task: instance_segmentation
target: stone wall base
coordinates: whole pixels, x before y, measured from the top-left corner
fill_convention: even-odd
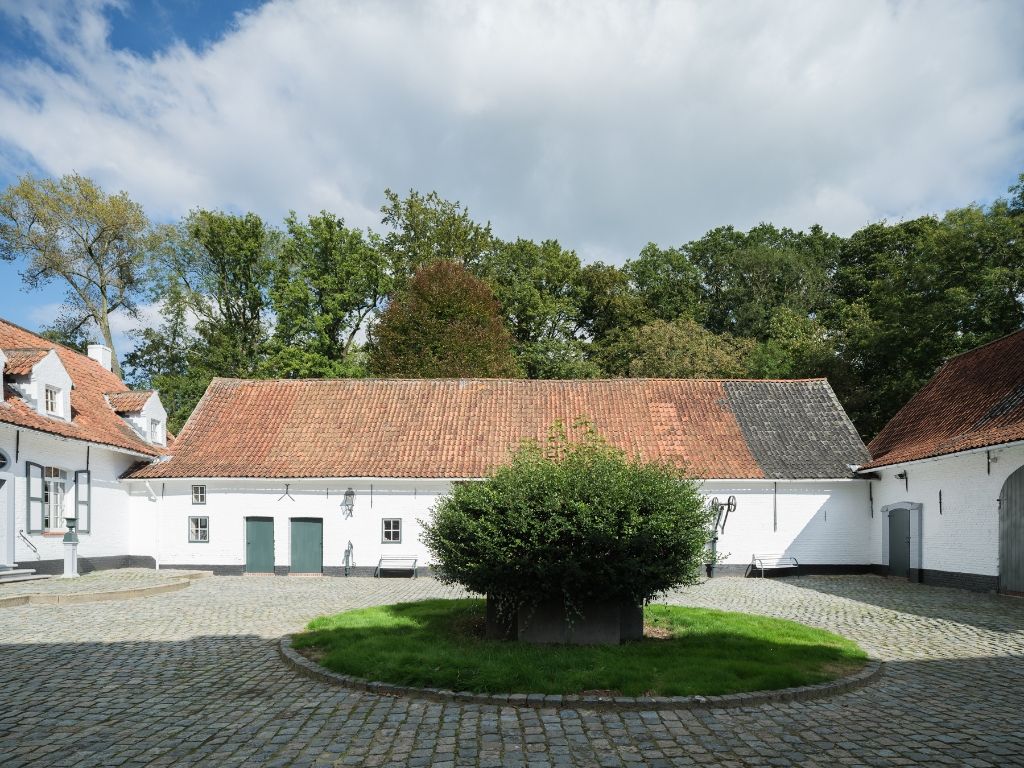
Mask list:
[[[160,569],[199,570],[210,571],[217,575],[242,575],[246,573],[244,565],[169,564],[162,564]],[[371,577],[375,575],[376,566],[359,566],[349,567],[347,575],[343,566],[323,566],[323,576],[338,577],[350,576],[357,577]],[[390,571],[385,569],[380,578],[411,578],[411,569]],[[286,576],[290,574],[290,566],[275,566],[274,573],[266,575]],[[417,567],[417,576],[431,576],[430,567]],[[145,567],[153,567],[151,558],[150,565]]]
[[[155,561],[153,557],[141,556],[120,555],[96,557],[84,557],[79,554],[77,560],[79,573],[83,575],[96,571],[125,568],[155,568]],[[64,571],[64,563],[63,559],[33,561],[29,560],[20,562],[17,567],[35,570],[38,574],[49,575],[61,575]],[[193,565],[189,569],[196,569]]]
[[[801,564],[799,569],[793,568],[772,569],[765,572],[765,577],[804,575],[860,575],[873,572],[874,566],[857,564]],[[715,577],[761,577],[761,572],[748,564],[722,564],[715,567]]]
[[[999,587],[999,580],[997,576],[929,569],[910,569],[906,580],[913,583],[921,583],[926,585],[960,589],[976,592],[997,592]],[[873,564],[870,572],[882,576],[890,576],[888,565]]]

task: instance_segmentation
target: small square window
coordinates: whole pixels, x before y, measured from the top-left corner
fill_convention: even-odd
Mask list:
[[[382,522],[382,543],[401,543],[401,519],[384,519]]]
[[[60,391],[56,388],[48,386],[45,389],[45,407],[46,413],[54,415],[59,415],[59,399]]]
[[[189,516],[189,543],[207,543],[209,540],[209,518],[205,516]]]
[[[206,505],[206,485],[192,485],[192,504],[197,505]]]

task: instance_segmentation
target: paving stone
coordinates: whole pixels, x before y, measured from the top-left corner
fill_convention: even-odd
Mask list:
[[[335,687],[297,675],[277,657],[275,641],[318,615],[386,603],[461,594],[428,578],[412,580],[213,577],[197,580],[185,590],[126,602],[25,606],[0,609],[0,761],[4,768],[54,766],[446,766],[690,766],[883,766],[918,765],[1024,766],[1024,730],[1012,713],[1024,711],[1024,602],[873,577],[804,577],[769,579],[720,578],[666,595],[663,602],[750,612],[794,620],[849,636],[886,665],[884,677],[866,687],[833,698],[726,709],[688,709],[627,712],[587,710],[579,697],[536,700],[544,709],[522,708],[525,696],[512,696],[507,704],[402,698]],[[75,581],[75,590],[132,588],[166,576],[131,569],[105,572]],[[34,591],[69,589],[59,580],[31,583]]]

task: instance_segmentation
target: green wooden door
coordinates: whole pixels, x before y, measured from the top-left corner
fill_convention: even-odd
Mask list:
[[[321,573],[323,562],[323,519],[297,518],[291,520],[291,573]]]
[[[903,508],[897,508],[889,511],[889,575],[908,578],[910,563],[910,510]]]
[[[274,522],[272,518],[247,517],[246,522],[246,571],[250,573],[274,573]]]

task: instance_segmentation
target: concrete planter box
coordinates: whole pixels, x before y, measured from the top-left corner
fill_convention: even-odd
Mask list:
[[[491,639],[515,640],[540,644],[616,645],[624,641],[641,639],[643,635],[643,606],[604,601],[592,601],[581,605],[582,617],[574,616],[572,622],[567,621],[563,604],[560,600],[544,601],[531,611],[523,611],[512,617],[500,617],[492,601],[488,598],[486,616],[486,636]]]

